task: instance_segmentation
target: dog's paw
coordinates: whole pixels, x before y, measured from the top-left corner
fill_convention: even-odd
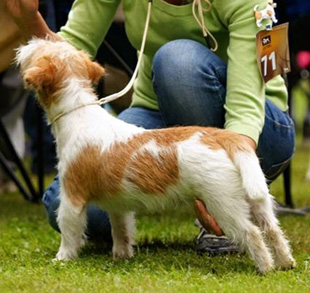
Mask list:
[[[295,268],[296,267],[296,263],[294,259],[295,258],[290,257],[284,261],[282,258],[281,262],[276,264],[279,269],[282,270],[290,270]]]
[[[265,275],[270,272],[274,270],[275,268],[274,264],[272,263],[268,264],[265,264],[263,267],[262,265],[258,267],[258,270],[260,274]]]
[[[121,259],[125,259],[132,258],[134,255],[134,251],[132,246],[130,245],[123,246],[125,245],[121,246],[113,246],[113,258],[114,260]]]
[[[57,254],[54,260],[52,261],[67,261],[75,259],[77,257],[77,253],[71,252],[73,251],[62,249],[60,249]]]

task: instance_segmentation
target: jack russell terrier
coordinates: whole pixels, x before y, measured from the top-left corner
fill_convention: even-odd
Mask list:
[[[114,258],[129,258],[133,256],[134,229],[134,212],[155,212],[180,208],[185,205],[193,206],[196,198],[201,199],[224,233],[242,249],[255,261],[260,272],[264,273],[274,268],[287,269],[294,267],[295,262],[291,254],[289,244],[279,226],[273,210],[273,198],[270,194],[255,151],[248,146],[239,135],[227,130],[207,127],[179,127],[156,130],[146,130],[123,122],[112,116],[99,105],[92,86],[104,75],[104,69],[97,63],[91,61],[86,53],[77,50],[65,41],[42,39],[34,39],[18,50],[17,59],[26,87],[36,90],[38,101],[45,110],[57,143],[58,167],[60,179],[60,205],[57,218],[61,233],[61,243],[56,260],[69,260],[77,257],[79,249],[83,243],[84,230],[86,225],[86,207],[90,201],[100,199],[102,206],[109,214],[112,230]]]

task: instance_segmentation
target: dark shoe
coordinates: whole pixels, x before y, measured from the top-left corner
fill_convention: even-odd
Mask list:
[[[222,254],[233,253],[239,252],[239,251],[238,247],[234,244],[225,236],[218,236],[210,234],[203,228],[201,228],[201,231],[197,238],[196,243],[196,249],[199,254],[207,253],[211,256],[222,255]]]

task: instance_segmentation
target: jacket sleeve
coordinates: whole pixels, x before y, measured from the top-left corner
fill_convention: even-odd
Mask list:
[[[225,109],[226,109],[225,128],[247,136],[253,139],[257,143],[264,124],[265,90],[265,85],[260,74],[257,62],[256,51],[256,33],[260,30],[256,25],[254,14],[254,6],[259,3],[259,9],[264,9],[267,5],[268,1],[256,0],[238,1],[220,0],[212,2],[218,6],[219,13],[229,32],[229,45],[227,51],[228,60],[227,83],[227,91]]]
[[[95,56],[98,48],[101,44],[113,20],[120,2],[120,0],[76,0],[73,5],[68,17],[68,20],[65,26],[63,26],[58,34],[60,35],[77,48],[88,52],[93,57]]]

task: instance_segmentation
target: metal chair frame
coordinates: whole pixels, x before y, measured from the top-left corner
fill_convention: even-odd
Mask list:
[[[16,174],[15,170],[11,166],[6,158],[0,150],[0,163],[2,167],[7,174],[13,181],[25,199],[32,202],[39,202],[43,194],[44,190],[44,174],[43,141],[43,132],[41,124],[39,122],[38,129],[38,139],[37,143],[38,155],[38,190],[36,190],[28,172],[27,171],[22,161],[19,157],[15,149],[7,132],[1,119],[0,120],[0,134],[9,151],[18,170],[19,171],[24,182],[24,185]],[[41,110],[37,110],[36,114],[40,118],[42,114]]]

